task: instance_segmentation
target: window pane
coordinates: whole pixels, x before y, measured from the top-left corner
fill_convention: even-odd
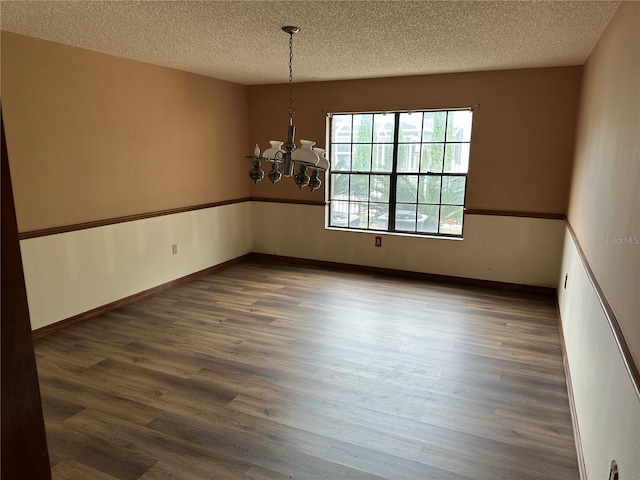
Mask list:
[[[368,202],[353,202],[350,209],[349,222],[349,227],[354,228],[367,228],[368,222]]]
[[[469,143],[453,143],[451,144],[446,144],[445,153],[444,171],[448,173],[468,173],[470,145]]]
[[[394,127],[395,116],[392,114],[374,114],[374,120],[373,143],[393,143],[394,139]]]
[[[463,206],[441,206],[440,233],[446,234],[462,235],[463,213]]]
[[[400,144],[398,147],[398,157],[397,172],[419,172],[420,152],[420,144]]]
[[[331,199],[347,199],[349,190],[349,176],[346,174],[331,174]]]
[[[371,165],[371,144],[353,144],[353,161],[352,170],[357,171],[370,171]]]
[[[441,176],[420,176],[418,202],[421,203],[426,203],[439,204],[440,200]]]
[[[449,176],[447,177],[443,177],[442,182],[442,196],[441,203],[444,204],[464,205],[465,185],[466,177],[453,177]]]
[[[420,142],[422,126],[422,113],[400,113],[399,134],[398,142]]]
[[[417,203],[417,193],[418,175],[397,175],[397,192],[396,194],[398,202]]]
[[[424,115],[422,137],[422,142],[444,142],[444,137],[447,113],[443,111],[438,112],[425,112]]]
[[[395,230],[409,231],[416,232],[416,205],[398,204],[396,208]]]
[[[444,144],[436,144],[424,144],[422,147],[422,154],[420,170],[423,173],[431,172],[432,173],[441,173],[443,168],[444,148]]]
[[[388,221],[389,205],[387,204],[371,203],[369,209],[369,228],[383,230],[388,230]]]
[[[372,139],[373,115],[371,114],[364,114],[360,115],[353,115],[353,143],[371,143]]]
[[[468,110],[464,111],[455,111],[449,112],[449,115],[447,129],[447,135],[446,142],[470,142],[471,136],[472,112]]]
[[[331,119],[332,132],[331,133],[331,143],[351,143],[351,135],[352,115],[333,115]]]
[[[370,192],[370,200],[373,202],[388,202],[390,193],[390,176],[386,175],[374,175],[371,177]]]
[[[436,205],[418,205],[418,220],[417,231],[424,233],[438,233],[439,213],[440,206]]]
[[[351,144],[332,144],[331,149],[331,159],[332,165],[331,169],[334,171],[349,171],[351,168]]]
[[[345,201],[332,201],[330,205],[330,212],[329,225],[337,227],[346,227],[348,224],[349,202]]]
[[[373,144],[373,152],[372,171],[383,172],[392,172],[393,152],[393,146],[389,144]]]
[[[352,200],[367,201],[369,196],[369,175],[350,175],[350,199]]]

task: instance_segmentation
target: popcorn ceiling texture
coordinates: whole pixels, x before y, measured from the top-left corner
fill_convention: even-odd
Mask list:
[[[0,19],[2,29],[13,32],[248,85],[287,82],[288,38],[279,28],[292,24],[302,27],[294,42],[294,73],[296,82],[381,77],[583,64],[620,2],[588,1],[195,1],[2,1]]]

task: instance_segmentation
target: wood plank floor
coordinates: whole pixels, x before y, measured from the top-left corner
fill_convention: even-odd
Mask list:
[[[319,479],[570,480],[579,478],[553,299],[535,296],[300,266],[246,262],[57,332],[35,342],[44,413],[54,479],[127,480],[194,479],[313,480]]]

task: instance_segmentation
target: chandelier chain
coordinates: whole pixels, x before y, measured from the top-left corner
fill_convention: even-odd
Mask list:
[[[295,111],[293,107],[293,70],[292,66],[293,60],[293,33],[290,33],[289,48],[290,53],[289,58],[289,103],[290,105],[288,111],[291,120]]]

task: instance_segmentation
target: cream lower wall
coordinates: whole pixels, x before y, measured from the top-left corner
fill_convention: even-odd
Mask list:
[[[20,241],[31,319],[32,329],[40,328],[215,265],[251,252],[251,202],[234,204],[128,222],[24,240]],[[178,244],[178,254],[172,254],[172,244]]]
[[[609,478],[610,462],[615,459],[618,464],[621,479],[640,479],[640,402],[624,364],[621,354],[595,290],[589,279],[571,235],[567,231],[565,235],[563,260],[558,287],[559,302],[576,412],[587,472],[587,479],[592,480]],[[567,287],[563,288],[565,274],[568,274]]]
[[[501,216],[469,215],[465,217],[464,240],[459,240],[390,235],[368,232],[325,230],[325,209],[320,206],[263,202],[252,202],[253,252],[369,266],[529,285],[556,287],[561,260],[564,223],[560,220]],[[374,247],[374,236],[382,236],[382,248]]]
[[[560,220],[470,215],[466,217],[464,241],[389,235],[383,235],[383,247],[374,247],[374,237],[379,234],[324,229],[325,209],[317,206],[260,202],[244,202],[236,204],[22,240],[21,247],[33,330],[46,326],[251,252],[255,252],[412,271],[531,285],[555,286],[561,258],[563,224]],[[178,254],[172,255],[171,244],[178,244]]]

